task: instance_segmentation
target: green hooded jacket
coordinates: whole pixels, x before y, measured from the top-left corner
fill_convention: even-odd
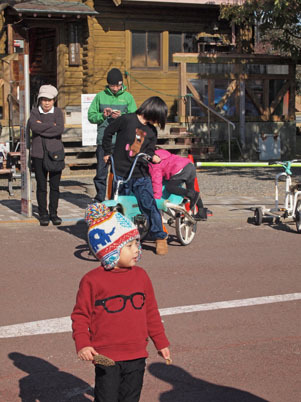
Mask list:
[[[137,109],[135,101],[133,97],[130,93],[126,91],[126,87],[123,85],[122,89],[115,94],[107,86],[104,90],[96,94],[88,110],[88,119],[90,123],[97,124],[97,145],[101,145],[105,129],[114,119],[110,117],[105,118],[103,114],[104,109],[109,107],[113,109],[120,110],[122,114],[130,113],[134,113]]]

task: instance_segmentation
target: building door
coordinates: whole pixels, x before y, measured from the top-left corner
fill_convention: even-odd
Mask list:
[[[29,61],[30,79],[31,107],[36,105],[37,97],[40,86],[46,84],[50,84],[57,87],[57,51],[56,53],[57,45],[57,34],[55,28],[47,28],[36,27],[29,30]]]

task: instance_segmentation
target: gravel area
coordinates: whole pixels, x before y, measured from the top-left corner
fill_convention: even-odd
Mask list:
[[[279,167],[269,168],[265,167],[261,168],[218,168],[210,167],[199,169],[197,175],[202,196],[223,196],[270,196],[274,197],[274,185],[275,175],[283,170],[283,169]],[[301,180],[301,168],[292,168],[293,176],[293,180],[296,181]]]

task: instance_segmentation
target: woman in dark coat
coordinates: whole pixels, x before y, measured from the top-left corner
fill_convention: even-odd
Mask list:
[[[54,225],[60,225],[62,221],[58,216],[57,212],[59,197],[59,187],[62,171],[54,172],[48,172],[43,165],[44,148],[42,139],[44,138],[46,148],[50,151],[57,151],[63,148],[63,144],[61,140],[61,136],[64,130],[64,120],[62,110],[54,106],[58,91],[53,85],[44,85],[40,87],[38,98],[38,107],[32,109],[28,122],[28,126],[32,133],[32,142],[31,155],[35,171],[35,175],[37,184],[37,189],[36,193],[40,222],[40,226],[48,226],[50,219]],[[50,190],[49,197],[49,208],[47,208],[47,177],[49,173],[49,180]]]

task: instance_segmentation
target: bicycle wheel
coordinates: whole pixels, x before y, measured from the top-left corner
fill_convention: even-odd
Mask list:
[[[193,239],[195,236],[197,228],[197,223],[193,223],[188,220],[185,216],[186,215],[182,215],[178,217],[176,217],[176,231],[177,237],[181,244],[185,246],[191,243]]]
[[[258,226],[262,224],[263,215],[262,208],[258,207],[260,208],[256,208],[254,214],[255,225],[259,225]]]
[[[297,202],[296,207],[295,214],[296,228],[298,233],[301,233],[301,202],[300,198]]]

